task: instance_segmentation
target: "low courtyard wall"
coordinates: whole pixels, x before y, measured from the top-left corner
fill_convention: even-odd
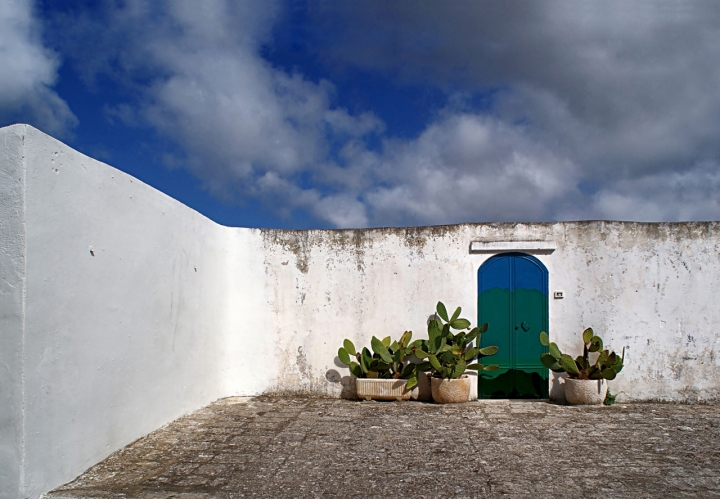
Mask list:
[[[549,279],[549,334],[565,352],[579,354],[579,332],[591,325],[614,350],[626,349],[626,368],[610,385],[619,400],[717,401],[720,393],[720,309],[712,298],[720,288],[720,226],[717,222],[665,223],[596,222],[469,224],[449,226],[350,230],[289,231],[222,227],[136,179],[84,155],[24,124],[0,129],[0,394],[0,498],[33,497],[69,480],[110,453],[158,427],[219,397],[277,392],[298,392],[330,396],[353,396],[351,378],[335,355],[344,338],[369,346],[371,336],[397,336],[407,329],[425,338],[426,322],[438,300],[463,308],[463,316],[477,323],[478,269],[490,257],[506,250],[532,254],[547,268]],[[551,396],[563,398],[562,379],[551,377]],[[552,299],[553,291],[564,291],[563,299]]]
[[[277,335],[278,373],[273,389],[339,395],[348,389],[349,373],[334,356],[346,336],[356,344],[369,346],[371,335],[398,337],[406,329],[426,338],[426,322],[439,299],[451,307],[463,306],[463,316],[477,323],[477,277],[480,266],[497,251],[471,251],[473,241],[483,248],[507,248],[530,253],[544,264],[549,274],[549,334],[564,353],[582,354],[580,333],[589,326],[605,340],[605,345],[617,351],[626,350],[626,368],[609,384],[620,400],[704,401],[717,399],[720,394],[720,309],[713,298],[720,288],[720,223],[567,222],[548,224],[470,224],[432,227],[326,231],[262,231],[269,282],[268,291],[273,333]],[[555,378],[550,394],[562,399],[562,387]],[[554,291],[563,291],[564,299],[553,299]]]

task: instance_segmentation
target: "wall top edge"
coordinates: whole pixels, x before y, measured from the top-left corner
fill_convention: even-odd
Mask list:
[[[653,230],[674,231],[675,229],[720,232],[720,221],[657,222],[616,221],[606,220],[592,220],[541,222],[469,222],[454,224],[419,226],[406,226],[362,228],[326,229],[276,229],[252,227],[239,227],[223,225],[218,223],[192,208],[136,178],[103,162],[88,156],[78,151],[36,128],[31,125],[19,123],[0,128],[0,133],[18,133],[24,135],[34,135],[42,140],[42,138],[56,142],[71,150],[129,178],[134,180],[150,189],[200,215],[215,224],[225,228],[244,231],[259,232],[266,234],[285,234],[289,235],[315,233],[346,233],[387,234],[394,233],[405,236],[418,234],[427,235],[438,235],[450,233],[466,228],[471,228],[506,230],[518,228],[531,229],[535,228],[550,231],[554,227],[574,228],[593,227],[603,227],[633,230],[648,228]]]
[[[393,233],[423,233],[434,232],[439,233],[454,232],[461,229],[495,229],[504,230],[520,228],[540,228],[551,231],[553,227],[575,228],[596,227],[635,229],[650,228],[660,229],[693,228],[705,230],[720,230],[720,221],[653,222],[620,221],[614,220],[579,220],[577,221],[536,222],[466,222],[455,224],[419,226],[397,226],[358,228],[317,229],[286,229],[264,228],[249,228],[264,233],[284,234],[317,233],[380,233],[384,234]]]

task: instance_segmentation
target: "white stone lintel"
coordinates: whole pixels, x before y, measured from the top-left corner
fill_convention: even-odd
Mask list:
[[[470,245],[470,253],[477,253],[500,252],[507,251],[530,251],[553,252],[556,248],[556,244],[551,241],[473,241]]]

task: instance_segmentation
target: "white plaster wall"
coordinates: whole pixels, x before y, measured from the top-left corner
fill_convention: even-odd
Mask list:
[[[224,387],[224,396],[237,395],[256,395],[267,391],[273,386],[272,381],[276,376],[277,368],[274,353],[277,347],[277,338],[275,332],[270,327],[270,317],[268,304],[266,268],[264,260],[261,231],[256,229],[223,228],[226,233],[225,243],[226,251],[222,287],[225,291],[227,304],[223,324],[223,341],[225,346],[221,362],[225,366]]]
[[[22,276],[22,252],[16,247],[26,241],[24,368],[24,432],[2,430],[2,454],[13,477],[19,474],[18,484],[7,485],[9,497],[34,497],[69,480],[114,451],[170,421],[223,396],[259,392],[256,379],[262,372],[247,376],[243,356],[233,348],[248,349],[247,330],[235,317],[258,307],[264,284],[243,270],[245,259],[258,259],[245,236],[230,238],[232,230],[218,225],[134,178],[81,154],[27,125],[3,129],[2,139],[21,142],[25,163],[12,156],[13,147],[3,147],[3,168],[12,178],[19,165],[27,164],[23,207],[19,197],[23,191],[14,192],[16,181],[3,179],[3,192],[13,190],[12,202],[3,200],[3,221],[16,232],[21,222],[6,213],[25,212],[26,237],[3,230],[3,259],[2,318],[13,327],[2,331],[2,341],[12,346],[1,354],[12,379],[2,384],[13,404],[0,408],[3,420],[17,420],[18,364],[21,333],[17,282]],[[20,460],[11,443],[22,440]]]
[[[543,241],[553,243],[557,250],[531,252],[548,267],[550,292],[563,289],[566,297],[560,301],[550,297],[550,337],[573,356],[581,353],[580,332],[590,326],[603,337],[608,347],[619,351],[626,347],[626,368],[610,387],[623,400],[712,400],[720,398],[720,311],[712,298],[720,287],[720,223],[647,224],[614,222],[579,222],[548,224],[471,224],[441,227],[331,231],[264,231],[264,249],[268,270],[272,328],[278,338],[278,370],[273,389],[352,396],[349,372],[334,358],[343,339],[349,337],[359,346],[369,345],[371,336],[396,336],[410,328],[416,337],[426,335],[425,321],[439,299],[449,306],[463,306],[463,315],[476,324],[477,270],[493,254],[469,252],[471,241]],[[554,379],[550,395],[562,399],[564,395],[561,379]]]
[[[21,128],[2,128],[0,132],[0,499],[15,498],[21,486],[22,468],[23,403],[22,362],[24,316],[25,241],[24,191],[25,175],[25,164],[23,156],[23,134]]]
[[[416,228],[324,231],[263,231],[267,266],[272,328],[277,336],[278,373],[272,384],[275,391],[300,391],[338,396],[353,396],[353,387],[348,370],[335,358],[344,338],[350,338],[358,348],[369,346],[371,336],[396,338],[406,330],[412,330],[414,338],[427,337],[427,319],[434,312],[437,301],[443,301],[449,308],[463,307],[462,315],[475,325],[477,321],[477,269],[491,254],[470,254],[470,242],[486,236],[491,225],[462,225]],[[526,239],[552,236],[552,225],[523,226],[517,225],[512,238]],[[552,262],[546,254],[536,254],[550,269]]]
[[[626,346],[626,368],[610,385],[611,391],[620,393],[620,400],[664,400],[687,401],[717,400],[720,396],[720,309],[715,298],[720,286],[720,223],[700,223],[652,224],[607,222],[557,224],[558,251],[552,257],[555,262],[553,282],[566,292],[566,299],[554,301],[552,324],[561,349],[578,349],[576,336],[570,334],[592,325],[608,345],[618,350]]]

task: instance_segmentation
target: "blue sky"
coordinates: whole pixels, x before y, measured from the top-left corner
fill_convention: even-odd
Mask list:
[[[48,1],[4,0],[0,8],[0,124],[29,123],[85,153],[133,175],[224,225],[253,227],[314,228],[419,225],[490,221],[542,221],[595,219],[661,221],[720,220],[720,8],[716,2],[493,2],[365,1],[361,2],[301,1]]]

